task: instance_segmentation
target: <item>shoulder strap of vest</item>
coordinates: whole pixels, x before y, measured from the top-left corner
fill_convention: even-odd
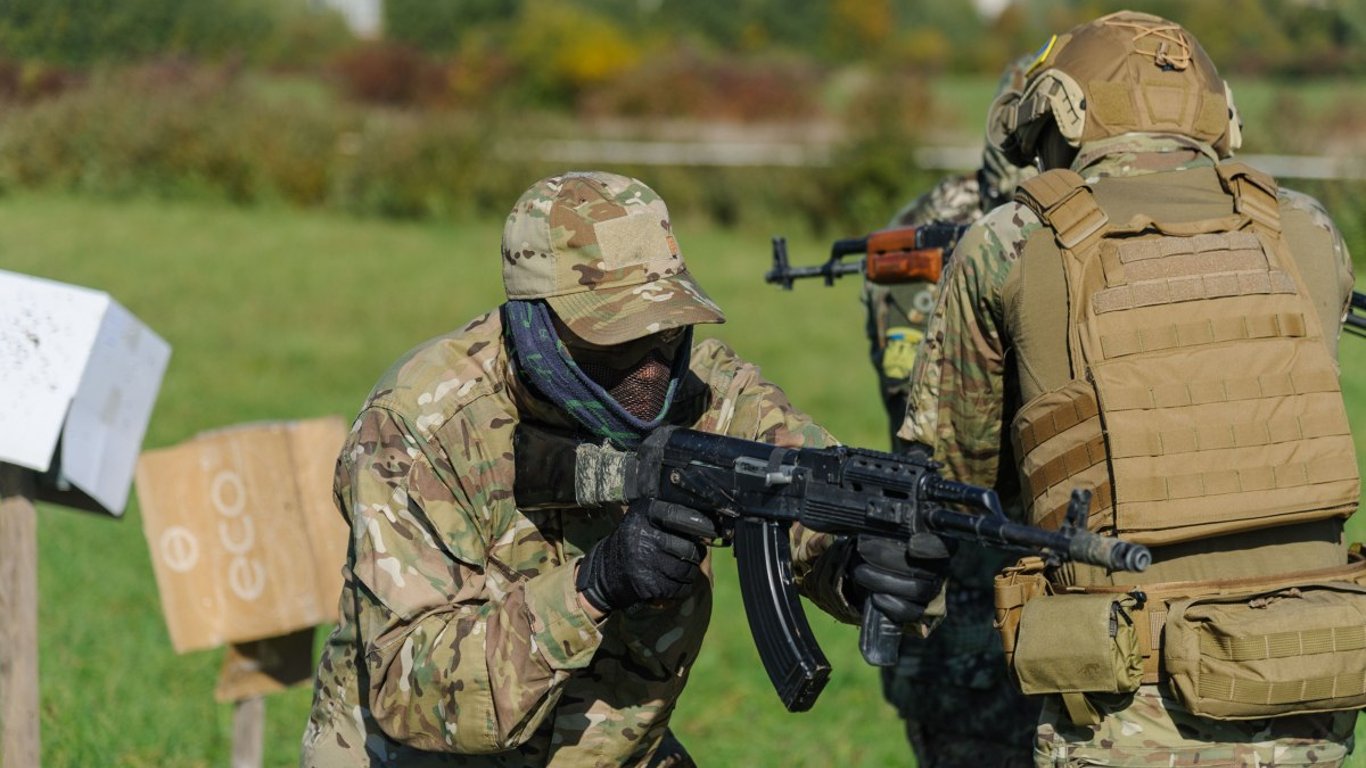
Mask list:
[[[1108,217],[1098,204],[1083,178],[1073,170],[1060,168],[1051,170],[1023,182],[1017,187],[1016,200],[1032,209],[1054,233],[1060,246],[1066,250],[1081,251],[1092,239],[1097,240],[1103,235],[1109,222]]]
[[[1278,196],[1278,186],[1274,178],[1241,162],[1220,164],[1216,169],[1224,189],[1234,197],[1234,207],[1236,212],[1247,217],[1256,226],[1269,233],[1279,234],[1281,230]]]

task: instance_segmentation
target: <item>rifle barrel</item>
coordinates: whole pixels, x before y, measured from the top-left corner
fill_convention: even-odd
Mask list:
[[[1346,319],[1346,329],[1356,335],[1366,336],[1366,294],[1359,291],[1354,291],[1351,298],[1351,304]]]

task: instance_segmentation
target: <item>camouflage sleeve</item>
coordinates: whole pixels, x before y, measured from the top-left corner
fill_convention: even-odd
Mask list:
[[[980,215],[982,203],[976,174],[945,176],[930,190],[914,199],[894,215],[888,227],[917,226],[934,221],[944,221],[970,223]]]
[[[997,209],[967,231],[955,251],[941,285],[941,295],[933,313],[923,351],[912,374],[912,385],[907,415],[898,436],[902,439],[933,446],[935,458],[945,464],[945,475],[958,480],[991,486],[997,478],[1004,414],[1005,337],[1003,328],[1002,286],[1027,237],[1039,225],[1021,206],[1007,205]]]
[[[1340,230],[1333,222],[1327,211],[1317,199],[1302,193],[1284,188],[1279,188],[1278,195],[1282,205],[1308,212],[1316,225],[1328,231],[1332,238],[1339,287],[1343,297],[1341,319],[1343,323],[1350,312],[1351,295],[1355,285],[1354,265],[1344,238]]]
[[[339,497],[351,513],[352,535],[350,565],[355,581],[356,621],[368,682],[368,702],[375,720],[391,738],[421,749],[446,752],[485,753],[510,749],[527,739],[552,709],[572,671],[588,665],[602,637],[574,596],[572,563],[549,569],[530,579],[509,578],[485,552],[499,495],[511,486],[511,463],[495,453],[500,441],[465,440],[448,454],[436,440],[421,440],[410,423],[380,406],[363,411],[339,463]]]
[[[791,447],[823,447],[836,444],[836,440],[806,414],[792,405],[783,390],[760,375],[758,367],[744,361],[727,346],[713,339],[697,346],[693,369],[720,395],[718,431],[726,435]],[[795,524],[791,530],[792,566],[795,579],[801,592],[821,609],[841,620],[855,622],[859,615],[845,598],[842,590],[845,566],[850,553],[846,542],[840,537],[814,532]]]

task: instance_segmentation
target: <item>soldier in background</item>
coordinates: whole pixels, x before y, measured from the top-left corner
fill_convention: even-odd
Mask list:
[[[1010,560],[1004,552],[961,542],[953,560],[947,594],[948,614],[930,637],[905,636],[897,665],[882,670],[883,695],[905,722],[906,734],[921,768],[1014,768],[1031,764],[1029,745],[1037,722],[1039,702],[1021,695],[1009,680],[998,635],[993,627],[992,577]],[[901,445],[895,434],[904,420],[912,367],[938,294],[938,283],[921,280],[883,286],[865,279],[863,293],[872,361],[877,373],[895,448]],[[936,222],[969,224],[1010,199],[1019,181],[1034,174],[1007,161],[999,147],[987,140],[980,169],[974,173],[948,176],[897,213],[888,226],[918,226]],[[1007,103],[1020,94],[1029,57],[1013,62],[1002,75],[997,89],[996,104]],[[995,105],[989,115],[1001,114]]]
[[[938,294],[937,282],[922,280],[883,285],[865,279],[862,293],[871,361],[878,376],[880,393],[887,414],[891,444],[897,445],[896,433],[905,415],[910,373]],[[964,225],[973,223],[986,212],[1010,200],[1019,181],[1033,174],[1033,168],[1020,168],[1008,162],[999,148],[988,141],[983,148],[981,167],[976,172],[946,176],[928,191],[911,201],[893,216],[887,227],[919,226],[938,222]],[[999,80],[995,101],[1000,102],[1018,94],[1024,82],[1024,68],[1030,60],[1026,58],[1011,62]]]
[[[1271,641],[1246,624],[1257,611],[1295,611],[1307,582],[1358,580],[1362,569],[1347,565],[1342,522],[1358,505],[1359,481],[1335,363],[1339,332],[1354,281],[1343,239],[1318,203],[1239,163],[1219,163],[1238,147],[1240,130],[1227,88],[1197,41],[1181,26],[1148,14],[1120,12],[1076,28],[1041,49],[1000,139],[1013,162],[1037,162],[1044,173],[1021,184],[1016,201],[991,211],[967,232],[955,249],[915,372],[902,439],[932,445],[948,476],[1018,495],[1026,521],[1046,527],[1058,525],[1073,486],[1094,490],[1089,526],[1151,546],[1154,565],[1143,574],[1113,574],[1080,565],[1037,574],[1065,596],[1037,596],[1025,609],[1055,620],[1033,628],[1039,641],[1026,644],[1029,627],[1012,625],[1016,602],[999,605],[1018,675],[1027,668],[1045,702],[1035,743],[1035,765],[1341,765],[1356,716],[1348,685],[1317,685],[1312,681],[1361,680],[1366,668],[1332,643],[1312,649],[1309,637],[1338,635],[1338,627],[1278,618],[1276,630],[1289,632],[1270,653],[1220,643]],[[1179,601],[1237,588],[1251,594],[1292,585],[1283,598],[1249,599],[1215,618],[1207,640],[1170,648],[1174,632],[1200,632]],[[1109,681],[1075,680],[1082,654],[1113,654]],[[1174,652],[1193,653],[1214,672],[1201,684],[1173,674]],[[1110,610],[1112,648],[1092,618],[1077,613],[1086,604]],[[1022,563],[1002,585],[1026,585],[1036,566]]]
[[[693,762],[668,727],[709,620],[712,601],[708,550],[698,540],[711,521],[689,508],[646,500],[615,508],[532,509],[515,503],[515,432],[520,426],[572,433],[631,449],[663,423],[786,446],[831,444],[831,436],[790,404],[783,392],[717,340],[693,343],[692,326],[725,319],[686,269],[663,200],[640,181],[604,173],[573,173],[542,180],[525,192],[506,222],[501,246],[506,304],[406,354],[382,377],[361,410],[338,461],[334,496],[352,531],[338,625],[325,647],[316,678],[313,710],[302,742],[304,766],[691,766]],[[941,588],[947,559],[874,565],[862,562],[846,540],[793,528],[793,574],[805,596],[836,617],[855,624],[868,598],[902,625],[915,623]],[[549,476],[518,483],[554,482]]]

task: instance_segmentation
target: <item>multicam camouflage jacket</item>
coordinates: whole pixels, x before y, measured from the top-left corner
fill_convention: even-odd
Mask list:
[[[1030,234],[1043,225],[1033,211],[1020,203],[1009,203],[994,209],[964,234],[941,281],[941,296],[935,307],[924,345],[913,373],[909,407],[898,437],[935,446],[935,459],[945,463],[945,475],[962,481],[989,485],[1013,482],[1013,470],[1000,471],[1004,425],[1009,423],[1006,375],[1009,341],[1003,321],[1002,289]],[[1109,176],[1128,176],[1214,166],[1211,149],[1184,137],[1133,134],[1087,144],[1071,165],[1087,181]],[[1303,210],[1332,235],[1345,313],[1353,282],[1351,258],[1340,234],[1318,202],[1307,196],[1281,188],[1280,197],[1282,208]]]
[[[981,187],[976,173],[945,176],[931,189],[908,203],[892,217],[889,226],[916,226],[936,221],[944,221],[967,224],[981,217],[983,204],[980,192]]]
[[[906,722],[906,732],[918,763],[949,768],[960,766],[1015,766],[1029,763],[1029,744],[1040,706],[1017,692],[1008,678],[999,637],[994,627],[993,578],[1012,556],[977,544],[960,543],[950,567],[946,616],[931,636],[923,638],[908,634],[902,641],[897,665],[882,669],[882,693]],[[905,417],[911,371],[938,295],[938,284],[927,280],[883,286],[865,280],[864,294],[870,350],[893,435]],[[937,220],[969,225],[982,217],[984,204],[977,174],[947,176],[896,214],[888,226],[917,226]]]
[[[530,392],[514,375],[496,311],[412,351],[383,377],[358,416],[337,465],[336,501],[352,528],[339,625],[327,643],[317,674],[313,709],[304,739],[303,765],[619,766],[645,764],[658,749],[708,623],[711,603],[710,575],[676,603],[635,606],[595,623],[581,607],[572,582],[577,559],[616,525],[622,510],[584,509],[521,511],[513,501],[513,431],[520,421],[568,429],[568,418]],[[711,340],[699,343],[669,421],[703,430],[786,445],[821,445],[833,442],[828,434],[791,406],[783,393],[721,343]],[[805,594],[825,610],[851,621],[858,617],[839,592],[846,550],[829,537],[794,529],[794,571]]]

